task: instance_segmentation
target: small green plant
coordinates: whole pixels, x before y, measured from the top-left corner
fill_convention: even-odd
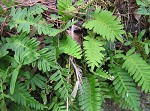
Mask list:
[[[47,7],[38,3],[32,6],[20,7],[20,8],[8,6],[8,10],[7,14],[0,10],[1,17],[0,22],[5,22],[7,25],[5,31],[10,33],[6,34],[2,34],[0,42],[0,109],[3,111],[42,111],[99,111],[103,110],[103,104],[105,104],[105,99],[111,99],[123,109],[129,109],[135,111],[140,111],[140,92],[150,93],[150,69],[149,58],[150,42],[148,38],[144,36],[146,30],[141,31],[137,37],[130,34],[126,34],[120,21],[120,18],[116,18],[111,11],[99,7],[95,7],[88,20],[87,17],[81,27],[86,33],[79,44],[75,37],[75,24],[84,16],[80,12],[87,13],[85,8],[94,8],[90,5],[95,2],[92,1],[84,7],[76,4],[72,6],[72,0],[63,0],[65,1],[58,0],[58,15],[46,15],[55,21],[48,21],[45,16],[45,12],[49,10]],[[116,47],[117,43],[121,44],[122,48],[119,49]],[[138,5],[142,5],[143,2],[137,0]],[[4,0],[3,0],[3,5],[8,3]],[[82,1],[77,3],[83,5]],[[62,21],[57,24],[56,25],[57,21]],[[9,17],[4,17],[9,14]],[[147,13],[143,13],[142,14],[147,15]],[[14,6],[17,3],[13,3]]]

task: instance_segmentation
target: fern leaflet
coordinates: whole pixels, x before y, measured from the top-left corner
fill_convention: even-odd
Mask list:
[[[95,78],[96,77],[90,76],[86,79],[86,78],[83,79],[83,83],[81,87],[80,86],[79,98],[78,96],[79,102],[80,107],[81,105],[81,110],[86,111],[100,111],[101,107],[101,97],[102,99],[100,92],[99,84]]]
[[[99,12],[99,9],[97,9],[95,13],[94,20],[90,20],[90,21],[84,23],[83,26],[84,27],[90,30],[93,29],[94,32],[98,34],[101,34],[103,38],[107,38],[106,39],[111,41],[114,42],[115,40],[116,37],[119,41],[123,42],[123,38],[122,38],[121,34],[124,34],[123,27],[124,26],[120,25],[120,21],[118,20],[114,20],[117,18],[114,16],[112,16],[112,13],[108,11],[104,11],[106,10]]]
[[[28,92],[23,84],[19,83],[16,84],[15,93],[11,96],[15,99],[15,103],[16,101],[17,103],[25,106],[29,106],[29,107],[43,110],[44,108],[48,108],[47,107],[40,103],[32,97],[31,96],[29,92]]]
[[[86,38],[85,36],[85,39],[83,43],[84,48],[85,52],[84,51],[86,59],[86,60],[89,67],[91,67],[91,70],[93,70],[96,65],[98,68],[99,64],[101,64],[104,57],[103,53],[101,52],[105,50],[100,43],[100,42],[92,37],[87,36]]]
[[[66,107],[64,103],[65,102],[58,102],[58,98],[56,97],[55,97],[51,100],[54,101],[50,104],[48,109],[54,111],[66,111]]]
[[[27,37],[26,37],[23,35],[19,36],[14,36],[10,38],[7,38],[7,42],[9,43],[6,43],[6,44],[8,48],[13,50],[15,53],[14,57],[15,59],[18,63],[22,63],[24,65],[29,64],[33,62],[39,58],[40,56],[39,52],[38,54],[37,52],[38,46],[40,43],[35,40],[37,39],[33,38],[31,39]]]
[[[126,57],[124,57],[125,61],[122,66],[124,68],[127,70],[128,70],[128,71],[135,81],[136,82],[138,82],[138,86],[142,86],[142,90],[144,90],[146,92],[150,92],[150,84],[149,86],[150,82],[150,72],[149,74],[150,70],[150,67],[143,59],[140,55],[141,54],[132,54],[128,53],[132,50],[129,50],[126,55]]]
[[[68,76],[68,70],[66,69],[62,69],[62,68],[58,70],[50,77],[50,78],[51,81],[55,81],[56,83],[55,87],[54,85],[54,90],[58,91],[58,95],[59,97],[64,99],[65,100],[68,98],[66,97],[70,97],[70,94],[72,90],[71,87],[72,87],[71,84],[67,83],[66,79],[64,78]]]
[[[140,104],[140,100],[139,96],[138,92],[139,93],[137,89],[136,90],[136,85],[133,80],[131,76],[127,73],[128,72],[118,67],[117,66],[114,70],[114,74],[115,78],[113,82],[113,84],[119,95],[120,93],[125,100],[130,106],[132,108],[136,111],[138,111]]]
[[[43,20],[45,19],[42,19],[42,15],[39,15],[35,17],[30,13],[32,13],[29,9],[29,12],[26,8],[22,9],[20,8],[18,9],[12,8],[11,13],[12,17],[12,21],[9,23],[10,29],[11,29],[17,26],[17,31],[20,32],[25,32],[29,33],[30,31],[30,26],[34,26],[37,30],[39,34],[43,34],[42,33],[46,35],[53,36],[54,36],[61,32],[59,29],[57,29],[51,28],[54,26],[51,24],[45,24],[47,23]]]
[[[44,72],[49,71],[53,68],[57,68],[57,64],[55,54],[55,52],[53,48],[48,48],[50,49],[46,48],[44,48],[41,50],[37,52],[41,55],[38,60],[38,69],[44,71]]]
[[[77,42],[73,40],[69,35],[68,37],[62,38],[64,39],[60,41],[60,48],[59,48],[62,53],[65,53],[72,56],[76,57],[77,59],[81,59],[81,51],[80,47]]]
[[[25,84],[27,87],[27,89],[32,88],[32,90],[36,90],[36,86],[42,89],[43,88],[46,86],[46,78],[43,76],[39,74],[35,74],[34,76],[30,73],[29,72],[25,72],[24,74],[23,72],[23,76],[25,76],[27,80],[26,80]]]

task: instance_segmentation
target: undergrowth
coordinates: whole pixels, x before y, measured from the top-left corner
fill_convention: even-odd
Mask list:
[[[100,5],[98,1],[94,0],[84,5],[84,1],[80,0],[73,5],[71,0],[58,0],[57,9],[58,7],[58,13],[53,14],[49,13],[49,9],[44,5],[37,3],[31,6],[20,6],[12,0],[7,0],[9,1],[1,0],[7,11],[1,7],[0,8],[1,37],[0,44],[0,109],[3,111],[60,111],[102,111],[103,109],[102,105],[105,104],[105,99],[111,99],[122,108],[137,111],[143,111],[140,107],[140,92],[150,93],[150,60],[149,56],[150,52],[150,41],[146,34],[149,30],[144,29],[136,36],[129,33],[124,30],[124,25],[121,21],[120,17],[115,16],[110,9]],[[137,0],[139,8],[137,13],[143,16],[147,16],[149,21],[150,9],[150,5],[148,0]],[[81,20],[84,22],[81,26],[76,26]],[[74,33],[78,30],[81,34]],[[121,44],[119,48],[117,43]],[[83,31],[84,33],[80,32],[79,30]]]

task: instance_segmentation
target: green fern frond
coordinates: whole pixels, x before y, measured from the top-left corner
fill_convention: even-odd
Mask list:
[[[144,90],[146,92],[150,92],[150,84],[149,86],[150,82],[150,72],[149,74],[150,70],[150,65],[146,63],[143,59],[140,54],[136,53],[138,54],[132,54],[128,53],[132,50],[129,50],[126,55],[126,57],[124,57],[125,61],[122,66],[124,68],[128,71],[131,76],[133,76],[133,79],[136,80],[134,81],[138,83],[138,86],[142,86],[142,90]]]
[[[106,79],[113,80],[115,78],[109,74],[107,73],[109,72],[105,72],[102,68],[97,68],[96,72],[93,72],[94,74],[101,77]]]
[[[120,41],[123,42],[123,38],[122,38],[121,34],[124,34],[123,27],[118,19],[117,20],[115,16],[112,16],[112,13],[108,11],[104,11],[106,10],[100,12],[98,11],[100,9],[96,9],[98,10],[95,12],[94,20],[90,20],[90,21],[84,23],[83,26],[84,27],[90,30],[92,30],[96,33],[102,35],[102,37],[107,39],[109,42],[109,40],[113,42],[115,41],[115,37],[116,38]]]
[[[93,70],[95,66],[98,67],[99,65],[100,64],[101,64],[104,57],[104,54],[102,52],[106,49],[103,48],[101,44],[98,40],[93,38],[93,37],[88,36],[83,39],[85,39],[83,43],[84,48],[85,52],[84,51],[86,59],[86,60],[89,67],[91,67],[91,70]]]
[[[58,102],[58,98],[56,97],[55,96],[52,100],[52,103],[50,103],[48,110],[55,111],[66,111],[66,106],[64,102]]]
[[[7,42],[9,43],[6,44],[8,48],[13,50],[15,53],[14,57],[15,59],[18,63],[22,63],[24,65],[29,64],[33,62],[39,58],[40,54],[38,52],[37,54],[38,46],[40,43],[34,38],[31,39],[27,37],[25,37],[22,35],[19,36],[14,36],[10,38],[7,38]]]
[[[116,105],[117,103],[120,107],[120,108],[124,109],[128,109],[132,110],[132,109],[128,103],[127,102],[126,100],[125,102],[125,98],[122,98],[122,95],[118,95],[118,93],[115,89],[113,85],[112,85],[108,87],[110,90],[108,95],[111,96],[111,100],[112,98],[115,103]]]
[[[77,42],[73,40],[70,36],[68,36],[64,38],[60,41],[60,46],[59,51],[60,49],[61,53],[65,53],[74,57],[78,59],[81,59],[81,49]]]
[[[13,8],[11,10],[12,20],[9,24],[10,28],[11,29],[15,27],[16,27],[18,32],[25,32],[29,33],[30,31],[30,26],[32,26],[36,28],[38,32],[38,34],[42,34],[42,33],[46,35],[53,36],[54,36],[61,32],[59,29],[57,29],[51,28],[54,26],[51,24],[46,24],[46,22],[43,18],[42,20],[42,15],[37,15],[39,16],[35,17],[32,15],[31,14],[30,10],[25,9],[27,8],[21,9],[22,8],[17,9]]]
[[[66,100],[68,96],[69,98],[72,90],[71,88],[72,88],[71,84],[69,84],[66,80],[67,75],[68,77],[68,70],[66,69],[62,69],[62,68],[58,70],[50,77],[50,80],[55,83],[54,90],[58,92],[58,96],[61,96],[59,97],[65,100]]]
[[[80,86],[79,98],[78,96],[79,102],[79,106],[80,104],[81,111],[100,111],[101,107],[101,103],[102,105],[101,101],[102,95],[101,97],[100,91],[99,84],[97,80],[96,80],[94,76],[89,76],[86,80],[86,78],[83,79],[83,83],[81,87]]]
[[[40,56],[37,63],[38,63],[38,69],[44,71],[44,72],[49,71],[53,68],[57,68],[56,56],[55,53],[56,53],[53,48],[49,49],[48,48],[44,48],[41,50],[37,52],[41,55]]]
[[[29,15],[28,16],[40,14],[44,12],[46,10],[47,10],[49,9],[45,6],[38,3],[37,4],[33,6],[28,8],[28,13]]]
[[[32,108],[39,109],[43,110],[44,108],[48,108],[47,107],[40,103],[31,96],[29,92],[28,92],[23,84],[19,83],[16,84],[15,93],[11,96],[13,97],[15,102],[24,106],[28,106]]]
[[[72,1],[70,0],[62,0],[64,1],[61,0],[56,1],[59,3],[57,4],[58,10],[58,14],[62,16],[65,21],[71,19],[73,16],[75,14],[71,12],[76,9],[76,8],[72,6]],[[72,9],[68,10],[70,7],[74,9],[70,10]]]
[[[35,74],[33,77],[32,74],[28,72],[26,72],[22,74],[24,75],[22,76],[25,76],[27,80],[26,80],[25,84],[27,87],[27,89],[32,88],[32,90],[36,90],[36,86],[42,89],[43,88],[46,86],[46,81],[47,79],[43,76],[39,74]]]
[[[116,67],[114,70],[114,74],[115,78],[113,82],[113,84],[115,88],[116,91],[117,89],[118,94],[121,94],[122,98],[126,99],[125,100],[130,106],[132,108],[136,111],[138,111],[140,106],[140,102],[139,93],[137,89],[136,90],[136,85],[132,78],[128,73],[128,72],[124,70],[119,67]]]

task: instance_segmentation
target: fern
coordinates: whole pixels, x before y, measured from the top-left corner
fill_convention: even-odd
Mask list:
[[[44,48],[41,50],[37,52],[41,55],[39,59],[38,60],[38,69],[44,71],[44,72],[52,70],[52,68],[56,68],[54,69],[58,68],[57,65],[56,59],[55,55],[56,57],[55,53],[56,53],[53,48],[49,49],[48,48]]]
[[[54,90],[58,92],[58,96],[63,99],[66,100],[68,96],[69,97],[70,97],[71,91],[71,86],[72,88],[71,84],[67,83],[66,79],[65,79],[68,75],[68,70],[66,69],[60,68],[62,69],[57,70],[50,78],[51,81],[54,82],[55,82]]]
[[[66,111],[66,107],[64,103],[65,102],[58,102],[58,98],[56,97],[55,96],[52,100],[52,103],[50,104],[48,109],[54,111]]]
[[[79,99],[79,105],[81,106],[81,110],[84,111],[100,111],[101,107],[101,97],[102,99],[100,92],[99,84],[95,78],[96,77],[90,76],[86,79],[86,78],[83,79],[83,83],[81,87],[80,86],[80,91],[78,99]]]
[[[7,38],[7,42],[9,43],[6,43],[6,45],[8,49],[12,49],[15,53],[14,57],[15,59],[18,63],[22,63],[22,65],[30,64],[31,63],[38,59],[40,55],[41,54],[37,53],[38,46],[40,43],[35,40],[37,39],[33,38],[31,39],[27,37],[24,36],[26,35],[21,35],[19,36],[14,36],[10,38]]]
[[[68,37],[62,38],[64,39],[60,41],[60,46],[59,51],[60,49],[61,53],[65,53],[72,56],[78,58],[76,59],[81,59],[81,51],[80,47],[77,42],[73,40],[69,35]]]
[[[91,70],[93,70],[96,65],[98,68],[99,64],[101,64],[104,57],[104,54],[102,52],[105,50],[97,39],[93,39],[95,38],[88,36],[83,39],[85,39],[83,43],[84,48],[85,52],[84,51],[86,59],[86,60],[89,67],[91,67]]]
[[[40,14],[44,12],[46,10],[47,10],[49,9],[45,6],[38,3],[37,4],[33,6],[28,8],[28,13],[29,15],[28,16]]]
[[[11,96],[14,98],[15,102],[24,106],[29,106],[29,107],[43,110],[44,108],[48,108],[47,107],[40,103],[32,97],[31,96],[29,92],[28,92],[23,84],[19,83],[16,84],[15,93]]]
[[[25,85],[27,86],[27,89],[32,88],[32,90],[36,90],[36,86],[42,89],[43,88],[46,86],[46,78],[43,76],[39,74],[37,74],[33,76],[28,72],[23,73],[23,76],[25,76],[27,80],[26,81]]]
[[[46,35],[53,36],[58,35],[56,34],[60,33],[60,30],[58,29],[51,28],[54,26],[51,24],[46,24],[46,21],[45,23],[43,18],[42,20],[42,15],[37,15],[39,16],[35,17],[30,13],[32,13],[29,9],[29,12],[26,8],[22,9],[20,8],[18,9],[12,8],[11,10],[12,20],[9,24],[10,28],[11,29],[17,26],[17,31],[20,32],[25,32],[29,33],[30,31],[30,26],[32,26],[36,28],[38,32],[38,34],[42,34],[42,33]],[[35,12],[38,13],[40,12]]]
[[[138,92],[139,93],[137,89],[136,90],[136,85],[133,80],[131,76],[127,73],[128,72],[118,67],[115,67],[114,70],[114,74],[115,78],[113,82],[114,88],[115,86],[115,90],[117,90],[118,94],[121,94],[122,98],[126,99],[125,100],[130,106],[132,108],[136,111],[138,111],[140,106],[140,100],[139,96]]]
[[[149,0],[136,0],[137,4],[140,5],[140,8],[138,8],[138,14],[146,15],[150,15],[150,5]]]
[[[128,109],[132,110],[132,109],[128,103],[127,102],[126,100],[125,102],[125,98],[122,98],[122,95],[118,95],[118,93],[115,89],[113,85],[112,85],[108,87],[110,90],[108,95],[112,97],[110,98],[114,100],[113,101],[117,104],[122,108],[124,109]]]
[[[106,10],[99,12],[99,8],[98,8],[95,13],[94,19],[84,23],[83,26],[84,27],[90,30],[93,29],[94,32],[98,34],[101,34],[103,38],[107,38],[106,39],[111,41],[114,42],[116,37],[119,41],[123,42],[123,37],[122,39],[121,34],[124,34],[123,27],[124,26],[120,25],[120,21],[115,19],[117,18],[114,16],[112,16],[112,13],[108,11],[104,11]]]
[[[73,15],[74,17],[74,14],[72,13],[75,9],[76,11],[76,8],[72,6],[72,1],[70,0],[65,0],[61,1],[63,0],[58,0],[58,5],[57,3],[58,10],[58,14],[62,16],[63,17],[63,21],[64,19],[65,21],[72,18]],[[72,9],[71,10],[71,8],[72,8]]]
[[[102,70],[104,69],[98,68],[97,68],[96,72],[93,72],[94,74],[101,77],[106,79],[113,80],[115,78],[109,74],[107,74],[109,73]]]
[[[150,85],[149,87],[150,81],[150,72],[149,74],[150,70],[150,66],[144,61],[140,55],[141,54],[132,54],[132,52],[133,51],[129,50],[126,55],[126,57],[124,57],[125,61],[122,66],[124,68],[127,70],[128,70],[128,71],[135,81],[136,82],[138,82],[138,86],[142,86],[142,90],[144,90],[146,92],[150,92]]]

